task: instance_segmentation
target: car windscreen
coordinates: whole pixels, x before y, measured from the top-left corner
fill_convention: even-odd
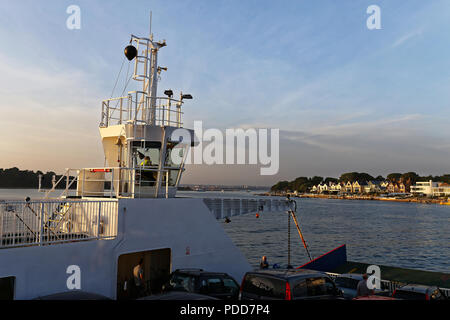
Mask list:
[[[186,274],[173,274],[169,282],[170,288],[169,286],[168,290],[181,291],[194,292],[194,279],[195,278],[190,275]]]
[[[333,295],[335,290],[335,286],[333,282],[329,278],[325,277],[318,277],[316,278],[310,278],[306,279],[306,282],[307,296],[312,297],[312,296]]]
[[[216,276],[201,276],[200,279],[200,284],[199,293],[206,294],[236,294],[239,289],[238,285],[231,279],[226,277]]]

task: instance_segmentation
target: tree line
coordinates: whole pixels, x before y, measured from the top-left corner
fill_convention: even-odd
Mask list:
[[[367,173],[351,172],[347,173],[343,173],[339,178],[315,176],[311,178],[307,177],[299,177],[291,181],[280,181],[271,187],[271,191],[290,191],[307,192],[315,185],[322,183],[328,184],[330,182],[339,183],[343,183],[359,181],[383,181],[387,180],[394,183],[402,183],[412,185],[419,181],[427,181],[431,180],[437,182],[441,182],[450,183],[450,174],[445,174],[441,176],[434,176],[430,175],[426,176],[419,176],[416,172],[398,173],[391,173],[386,176],[386,178],[381,175],[375,177]]]
[[[12,167],[14,168],[4,169],[0,168],[0,188],[16,188],[33,189],[37,189],[39,184],[39,175],[42,175],[41,187],[44,189],[48,189],[52,188],[52,182],[53,176],[56,176],[56,182],[61,178],[61,175],[58,175],[51,171],[46,173],[39,171],[34,172],[29,170],[21,170],[16,167]],[[63,183],[60,184],[60,188],[65,188],[65,177],[63,177]],[[72,188],[77,187],[73,183]],[[74,178],[70,177],[70,181]]]

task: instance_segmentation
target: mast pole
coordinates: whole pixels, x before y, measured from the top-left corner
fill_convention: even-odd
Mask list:
[[[149,39],[152,40],[153,40],[152,31],[152,11],[150,11],[150,24],[149,35]]]

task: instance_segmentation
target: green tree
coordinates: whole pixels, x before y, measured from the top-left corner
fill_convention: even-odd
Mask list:
[[[342,182],[349,182],[347,181],[353,182],[357,180],[358,174],[357,172],[351,172],[349,173],[345,173],[340,176],[339,181]]]
[[[401,175],[400,179],[403,183],[408,184],[414,184],[417,180],[420,177],[414,172],[409,172]]]
[[[399,181],[402,175],[401,173],[392,173],[387,175],[387,180],[388,180],[394,183]]]
[[[313,179],[312,177],[310,182],[314,185],[315,185],[319,184],[323,182],[323,177],[318,176],[314,176]]]
[[[289,182],[287,181],[281,181],[279,182],[273,186],[271,188],[272,191],[285,191],[287,190],[289,186]]]
[[[329,182],[336,183],[339,181],[339,180],[335,178],[330,177],[327,177],[327,179],[326,177],[324,181],[327,185]]]
[[[367,181],[374,180],[374,179],[371,175],[366,173],[351,172],[349,173],[345,173],[340,176],[339,181],[344,183],[350,181],[350,182],[361,181]]]

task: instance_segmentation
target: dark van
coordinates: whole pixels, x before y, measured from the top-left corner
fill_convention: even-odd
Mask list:
[[[337,288],[332,278],[325,273],[311,270],[301,269],[292,269],[282,270],[279,269],[275,270],[264,270],[246,273],[243,279],[240,290],[240,300],[286,300],[307,299],[330,300],[343,299],[341,290]]]

